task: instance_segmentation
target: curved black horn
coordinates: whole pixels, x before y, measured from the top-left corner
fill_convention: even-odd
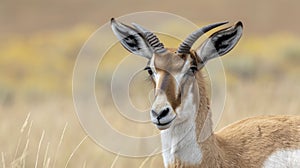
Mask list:
[[[227,20],[226,22],[222,22],[216,23],[209,25],[208,25],[197,30],[190,34],[180,45],[177,51],[179,53],[186,54],[190,53],[190,50],[192,46],[198,38],[200,38],[202,35],[210,30],[220,26],[228,23]]]
[[[160,42],[156,35],[151,32],[150,31],[135,23],[132,23],[133,26],[141,32],[142,32],[145,37],[147,41],[150,45],[155,53],[163,53],[167,51],[164,47],[165,46],[161,43]]]

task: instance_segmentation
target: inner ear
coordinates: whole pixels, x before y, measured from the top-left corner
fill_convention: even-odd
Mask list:
[[[233,49],[238,42],[242,35],[243,27],[242,22],[237,22],[234,26],[224,29],[218,31],[211,35],[196,51],[197,56],[202,60],[203,64],[204,64],[209,60],[215,58],[219,56],[223,56],[224,55]]]
[[[147,41],[146,41],[144,37],[140,32],[133,28],[122,23],[118,22],[114,19],[112,18],[111,22],[111,26],[114,33],[117,37],[121,43],[123,47],[133,54],[139,55],[145,57],[149,59],[152,57],[153,53],[153,52]]]

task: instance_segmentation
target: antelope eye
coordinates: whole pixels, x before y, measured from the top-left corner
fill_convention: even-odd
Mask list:
[[[198,69],[196,65],[195,67],[194,65],[190,67],[190,71],[194,74]]]
[[[150,67],[147,67],[143,70],[147,70],[148,73],[151,77],[153,74],[153,72]]]

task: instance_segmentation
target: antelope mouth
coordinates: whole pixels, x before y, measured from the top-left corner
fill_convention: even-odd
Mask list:
[[[164,130],[168,128],[172,125],[172,121],[176,118],[176,116],[174,117],[169,121],[165,123],[160,123],[159,121],[154,123],[159,130]]]

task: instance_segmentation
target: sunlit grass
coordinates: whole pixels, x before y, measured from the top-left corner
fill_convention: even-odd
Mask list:
[[[15,37],[0,45],[0,141],[1,167],[40,167],[44,168],[61,167],[162,167],[162,159],[160,155],[143,158],[131,158],[112,153],[101,148],[87,136],[79,124],[73,105],[71,91],[72,73],[76,57],[80,48],[94,29],[90,26],[80,26],[68,32],[49,32],[41,33],[28,37]],[[300,38],[286,33],[280,33],[266,37],[246,35],[232,52],[222,58],[225,68],[227,83],[227,96],[225,110],[217,128],[219,129],[226,125],[243,118],[257,115],[272,114],[287,114],[300,115],[300,94]],[[108,54],[101,64],[104,75],[103,79],[96,76],[96,89],[98,101],[105,101],[104,115],[113,126],[120,131],[129,135],[142,136],[157,134],[159,132],[150,124],[139,125],[115,116],[114,112],[118,112],[111,100],[110,85],[104,82],[110,81],[110,75],[124,54],[129,54],[118,43]],[[142,107],[149,106],[148,96],[143,96],[146,86],[137,80],[140,86],[131,87],[132,101]],[[177,40],[168,42],[168,46],[177,45]],[[161,35],[163,40],[171,40],[168,38]],[[142,89],[138,94],[134,92]]]

